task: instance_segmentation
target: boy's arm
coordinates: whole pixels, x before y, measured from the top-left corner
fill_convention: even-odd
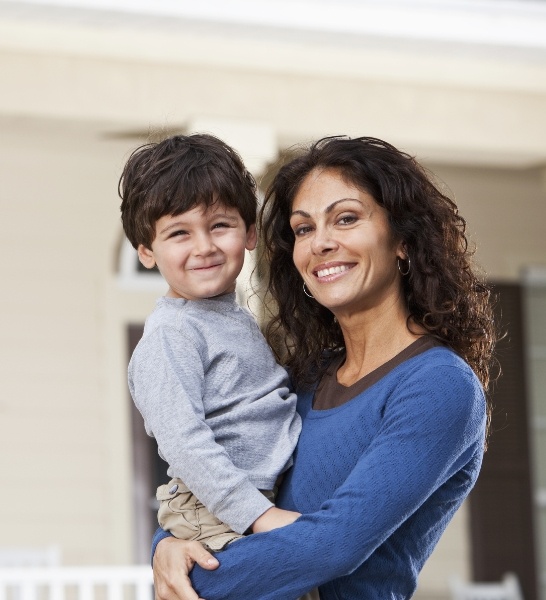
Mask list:
[[[161,453],[170,466],[170,473],[180,478],[214,515],[239,533],[243,533],[264,513],[274,505],[250,482],[246,473],[234,465],[224,448],[216,443],[215,436],[206,422],[202,399],[204,391],[204,367],[197,348],[174,328],[162,327],[149,334],[140,343],[131,360],[129,383],[133,399],[144,418],[147,431],[156,438]]]

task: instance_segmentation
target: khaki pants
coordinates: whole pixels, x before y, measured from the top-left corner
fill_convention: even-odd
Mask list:
[[[200,541],[207,549],[215,552],[223,549],[231,542],[243,536],[233,531],[226,525],[209,512],[207,508],[200,502],[180,479],[176,478],[170,480],[168,484],[158,487],[156,497],[160,503],[158,514],[158,521],[162,528],[169,531],[179,539]]]
[[[158,512],[158,521],[162,528],[169,531],[179,539],[200,541],[209,550],[215,552],[222,550],[231,542],[244,536],[233,531],[224,523],[215,517],[193,494],[179,478],[173,478],[165,485],[158,487],[156,496],[160,504]],[[264,495],[274,502],[274,492],[264,491]]]

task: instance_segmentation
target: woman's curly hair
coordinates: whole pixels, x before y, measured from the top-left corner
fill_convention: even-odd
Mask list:
[[[490,298],[490,288],[475,274],[471,261],[472,254],[465,234],[466,222],[458,213],[455,203],[440,191],[427,171],[411,156],[376,138],[335,136],[322,139],[313,144],[301,155],[281,167],[267,191],[259,220],[263,237],[264,251],[269,270],[267,290],[276,305],[272,320],[267,324],[266,334],[278,357],[289,369],[296,385],[306,387],[316,382],[324,370],[324,350],[343,351],[344,342],[340,328],[331,312],[304,294],[301,277],[295,267],[292,258],[295,237],[289,222],[293,199],[306,176],[314,169],[336,169],[347,182],[368,193],[386,210],[394,236],[402,241],[411,263],[408,275],[402,277],[404,293],[409,311],[408,328],[413,323],[419,325],[466,360],[475,372],[486,390],[489,383],[493,348],[496,340],[496,329]]]

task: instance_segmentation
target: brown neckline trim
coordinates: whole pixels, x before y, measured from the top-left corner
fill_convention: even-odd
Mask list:
[[[394,357],[350,386],[344,386],[337,381],[337,371],[346,359],[344,355],[333,359],[317,387],[313,401],[313,410],[326,410],[340,406],[363,392],[381,379],[401,363],[429,349],[443,345],[438,340],[429,335],[425,335],[416,340]]]

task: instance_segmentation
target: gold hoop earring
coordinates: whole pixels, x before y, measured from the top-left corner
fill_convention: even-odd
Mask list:
[[[400,258],[397,258],[397,263],[398,269],[400,273],[403,277],[408,275],[410,271],[411,267],[411,261],[409,257],[408,256],[406,260],[407,262],[407,267],[405,271],[402,271],[401,266],[401,262]]]
[[[303,288],[304,294],[310,298],[314,299],[314,296],[308,292],[305,282],[303,284]]]

